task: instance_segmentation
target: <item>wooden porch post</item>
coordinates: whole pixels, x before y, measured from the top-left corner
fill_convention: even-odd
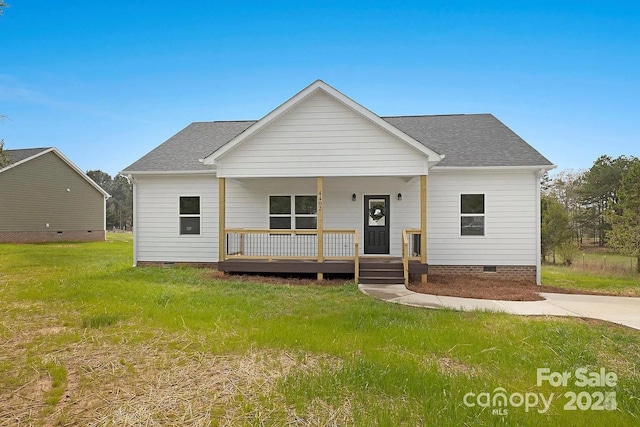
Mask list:
[[[324,263],[323,244],[323,187],[323,177],[317,177],[317,244],[318,246],[317,251],[318,263]],[[317,280],[322,282],[323,278],[323,273],[318,271],[317,276]]]
[[[218,209],[219,219],[219,262],[225,261],[226,249],[226,241],[225,230],[226,226],[225,221],[226,221],[225,217],[226,209],[225,203],[226,199],[226,193],[225,178],[218,178],[219,188],[219,200],[218,204],[219,210]]]
[[[427,175],[421,175],[420,178],[420,247],[421,264],[426,264],[427,260]],[[421,274],[421,283],[427,283],[427,274]]]

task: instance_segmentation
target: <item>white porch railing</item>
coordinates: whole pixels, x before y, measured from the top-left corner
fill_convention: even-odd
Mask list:
[[[316,260],[320,262],[327,260],[354,260],[355,266],[355,279],[358,280],[359,270],[359,243],[357,230],[323,230],[321,253],[318,253],[318,229],[296,230],[243,229],[234,228],[225,230],[225,249],[224,260],[237,259],[252,260],[265,260],[269,261],[278,260]]]

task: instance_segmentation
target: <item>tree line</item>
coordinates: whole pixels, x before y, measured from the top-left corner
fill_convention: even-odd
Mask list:
[[[541,251],[544,260],[550,260],[555,264],[557,255],[567,264],[571,265],[579,247],[589,245],[606,246],[626,255],[636,257],[640,260],[640,159],[632,156],[620,156],[616,158],[604,155],[596,160],[588,170],[579,171],[567,170],[559,172],[552,177],[546,174],[542,177],[541,214]],[[640,262],[636,266],[640,273]]]
[[[112,196],[106,201],[106,223],[107,229],[131,230],[133,222],[133,190],[131,182],[125,176],[118,174],[112,178],[109,174],[99,170],[91,170],[86,173],[96,184]]]

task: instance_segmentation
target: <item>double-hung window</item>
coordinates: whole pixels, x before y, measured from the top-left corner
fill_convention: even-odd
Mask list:
[[[485,194],[461,194],[460,199],[460,236],[485,236]]]
[[[179,211],[180,231],[180,235],[201,235],[201,214],[200,197],[198,196],[179,197]]]
[[[269,197],[269,229],[317,229],[317,199],[315,195],[278,195]]]

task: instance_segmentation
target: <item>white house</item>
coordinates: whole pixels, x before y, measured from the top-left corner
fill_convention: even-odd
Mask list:
[[[380,117],[319,79],[257,121],[194,122],[121,172],[131,177],[134,184],[134,265],[181,263],[213,265],[222,271],[317,273],[319,278],[331,273],[351,273],[363,282],[406,281],[409,274],[418,274],[426,281],[427,274],[488,273],[540,281],[540,175],[555,166],[491,114]]]

